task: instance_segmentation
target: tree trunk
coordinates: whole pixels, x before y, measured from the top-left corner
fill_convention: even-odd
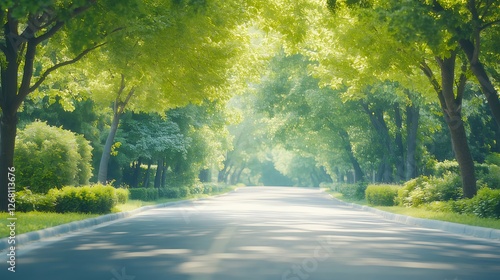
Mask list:
[[[164,188],[166,187],[166,183],[167,177],[168,167],[166,163],[162,166],[162,172],[161,183],[161,187]]]
[[[100,162],[98,176],[98,182],[103,184],[107,183],[108,166],[111,154],[111,150],[116,134],[119,124],[120,118],[120,114],[115,110],[113,117],[113,120],[111,126],[110,131],[107,137],[103,150]]]
[[[134,169],[134,173],[132,179],[132,188],[137,188],[139,185],[139,180],[141,168],[140,169],[141,163],[141,159],[139,158],[135,163]]]
[[[479,54],[475,54],[480,50],[475,49],[473,42],[463,39],[459,41],[460,45],[467,57],[470,65],[471,70],[477,79],[481,87],[483,93],[486,97],[489,107],[498,127],[500,128],[500,100],[497,91],[493,85],[488,75],[485,70],[484,66],[479,59]]]
[[[163,159],[161,159],[157,161],[157,168],[155,176],[154,184],[154,188],[160,188],[161,182],[161,178],[163,166]]]
[[[15,170],[14,161],[14,154],[17,125],[17,110],[13,112],[4,111],[0,119],[0,126],[2,141],[1,139],[0,154],[0,184],[1,188],[0,197],[0,212],[4,212],[8,211],[8,198],[9,190],[13,192],[15,191],[15,181],[13,185],[9,178],[9,173],[15,174],[12,169],[12,166]]]
[[[14,163],[14,153],[18,121],[17,110],[21,104],[18,98],[18,70],[19,70],[17,50],[12,45],[7,44],[6,60],[5,65],[0,66],[1,74],[0,101],[1,114],[0,119],[0,134],[1,138],[0,149],[0,212],[8,212],[8,199],[9,187],[12,187],[11,181],[9,181],[9,168],[15,168]],[[5,33],[9,34],[8,30],[9,26],[5,25]]]
[[[417,177],[416,155],[417,141],[418,126],[420,115],[420,108],[412,104],[411,106],[407,106],[406,110],[407,136],[407,140],[406,144],[407,148],[406,157],[406,173],[405,178],[407,181],[416,177]]]
[[[395,121],[396,126],[395,141],[395,153],[394,157],[396,169],[396,182],[400,182],[404,180],[405,176],[404,152],[402,133],[402,122],[403,122],[401,114],[400,104],[396,102],[394,105]]]
[[[380,182],[386,182],[388,183],[393,181],[392,174],[392,164],[391,157],[394,156],[394,150],[392,142],[387,125],[384,118],[384,111],[380,108],[376,108],[372,111],[367,104],[361,101],[362,107],[369,117],[372,124],[379,136],[379,142],[384,149],[383,152],[382,162],[379,169],[378,180]]]
[[[143,185],[142,187],[144,188],[148,188],[150,179],[150,173],[152,162],[152,160],[149,160],[148,163],[148,167],[144,178]]]
[[[456,98],[454,93],[455,83],[455,64],[456,56],[452,55],[451,57],[440,60],[442,83],[442,88],[440,100],[445,119],[450,131],[453,150],[458,163],[461,175],[463,188],[463,195],[467,198],[471,198],[477,193],[474,165],[473,159],[467,141],[467,137],[462,119],[461,112],[463,94],[465,86],[465,74],[463,73],[457,87],[457,93]]]
[[[340,137],[344,143],[344,149],[345,149],[350,161],[354,171],[354,176],[357,181],[363,181],[364,179],[364,174],[361,168],[359,163],[354,154],[352,148],[352,146],[349,135],[344,129],[337,129],[339,133]]]

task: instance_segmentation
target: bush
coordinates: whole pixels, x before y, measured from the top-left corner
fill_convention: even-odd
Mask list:
[[[59,188],[65,185],[77,185],[88,181],[91,175],[91,149],[89,142],[69,131],[59,128],[50,126],[45,123],[36,121],[26,126],[23,130],[19,131],[17,144],[15,150],[15,163],[17,175],[17,184],[20,186],[30,186],[31,191],[35,193],[47,193],[49,189],[55,187]]]
[[[116,195],[117,199],[117,203],[118,203],[122,204],[127,203],[128,200],[130,195],[130,191],[127,189],[123,188],[119,188],[115,190]]]
[[[398,195],[396,199],[397,204],[408,207],[417,206],[421,205],[427,202],[429,195],[426,191],[428,187],[430,179],[426,176],[421,176],[406,182],[403,187],[398,190]]]
[[[130,194],[130,198],[133,199],[147,201],[153,201],[158,199],[159,197],[159,189],[153,188],[131,188],[130,190],[129,188]]]
[[[341,193],[342,194],[344,198],[356,200],[361,200],[365,198],[365,191],[367,187],[367,183],[363,182],[359,182],[361,183],[353,184],[341,184],[337,186],[337,191]]]
[[[478,185],[490,188],[491,189],[500,189],[500,166],[494,165],[489,165],[487,166],[487,170],[488,171],[479,173],[477,177],[478,183]]]
[[[462,197],[462,191],[461,178],[456,174],[447,172],[441,177],[434,177],[420,176],[405,183],[403,188],[398,191],[398,195],[396,201],[399,205],[410,207],[416,207],[435,201],[442,201],[455,200]]]
[[[203,184],[196,184],[196,185],[192,187],[191,192],[193,194],[203,194],[205,192],[205,188]]]
[[[179,193],[180,197],[185,198],[183,197],[188,197],[190,194],[190,189],[187,187],[179,187]]]
[[[494,190],[486,188],[483,188],[478,191],[477,195],[468,201],[469,205],[465,210],[469,212],[471,211],[476,216],[484,218],[493,218],[500,219],[500,190]]]
[[[160,197],[169,198],[177,198],[181,197],[179,188],[171,187],[167,187],[169,188],[161,188],[160,191]]]
[[[48,194],[55,197],[55,211],[61,213],[71,212],[88,213],[97,213],[99,214],[110,213],[112,208],[116,205],[117,199],[114,186],[95,185],[94,186],[74,187],[64,187],[61,189],[51,189]]]
[[[391,206],[395,205],[395,198],[397,197],[400,187],[395,185],[368,185],[365,192],[366,200],[370,205],[385,206]]]
[[[495,165],[500,167],[500,153],[492,153],[487,156],[486,157],[485,162],[491,165]]]
[[[437,177],[441,177],[446,173],[450,173],[459,174],[459,166],[457,161],[444,160],[446,161],[436,163],[434,167],[434,173],[433,175]]]
[[[30,190],[26,189],[21,191],[16,192],[16,210],[20,212],[38,211],[49,212],[55,212],[55,205],[56,201],[54,196],[50,195],[36,194],[32,193]]]
[[[461,179],[459,175],[454,173],[449,172],[444,174],[442,178],[431,178],[431,183],[427,186],[430,187],[429,193],[430,197],[429,201],[442,201],[455,200],[459,199],[463,196]]]

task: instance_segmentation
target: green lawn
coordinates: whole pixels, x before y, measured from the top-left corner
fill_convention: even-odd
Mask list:
[[[33,231],[55,226],[62,224],[85,219],[100,216],[97,214],[66,213],[64,214],[58,213],[36,212],[26,212],[28,213],[16,212],[16,233],[20,234]],[[0,238],[7,237],[9,234],[9,228],[5,225],[11,223],[6,219],[10,217],[8,213],[0,213],[1,226],[0,229]]]
[[[470,215],[464,215],[455,213],[445,212],[437,212],[422,208],[415,208],[396,206],[369,206],[378,209],[388,212],[419,218],[438,220],[462,224],[476,226],[498,229],[500,229],[500,220],[496,219],[484,218],[480,218],[476,216]],[[326,190],[329,193],[335,198],[348,202],[363,205],[367,205],[366,200],[350,200],[342,198],[342,194]]]
[[[91,218],[98,217],[100,214],[65,213],[63,214],[60,213],[40,212],[30,212],[24,213],[20,212],[16,212],[16,235],[51,227],[71,222]],[[126,203],[115,206],[112,212],[116,213],[121,212],[130,211],[145,206],[190,199],[198,199],[220,194],[234,190],[235,187],[218,192],[214,192],[210,195],[204,194],[197,194],[184,198],[168,199],[164,198],[153,201],[130,200]],[[6,219],[10,217],[8,213],[0,213],[0,239],[9,236],[9,229],[6,225],[12,222]]]

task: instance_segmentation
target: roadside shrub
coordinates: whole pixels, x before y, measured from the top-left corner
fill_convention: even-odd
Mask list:
[[[65,185],[78,185],[84,182],[88,182],[91,175],[91,149],[89,142],[73,133],[64,129],[47,125],[46,123],[37,121],[28,125],[18,133],[18,139],[15,150],[15,156],[14,161],[16,166],[17,182],[18,186],[30,186],[31,191],[35,193],[47,193],[49,189],[55,187],[60,188]]]
[[[483,172],[479,173],[477,177],[479,187],[480,186],[487,187],[491,189],[500,189],[500,166],[494,165],[492,164],[487,166],[487,172]]]
[[[179,193],[180,197],[185,198],[183,197],[188,197],[190,194],[190,188],[186,187],[179,187]]]
[[[161,197],[168,198],[179,198],[180,196],[180,192],[179,188],[171,187],[167,187],[169,188],[161,188],[160,191]]]
[[[492,153],[487,156],[486,157],[485,162],[491,165],[495,165],[500,167],[500,153]]]
[[[117,188],[115,191],[117,199],[117,203],[123,204],[127,202],[129,198],[130,192],[128,189],[122,188]]]
[[[337,190],[342,194],[344,198],[356,200],[361,200],[365,198],[365,191],[367,187],[367,183],[363,182],[359,182],[361,183],[353,184],[341,184],[337,186]]]
[[[441,176],[443,177],[434,177],[420,176],[405,183],[403,187],[398,191],[398,195],[396,201],[398,205],[409,207],[416,207],[435,201],[442,201],[455,200],[462,197],[462,190],[461,179],[456,173],[447,172]]]
[[[396,199],[397,204],[408,207],[417,206],[421,205],[426,202],[427,195],[424,190],[429,183],[429,177],[425,176],[421,176],[416,178],[415,178],[406,182],[403,187],[398,190],[398,195]]]
[[[476,196],[469,200],[470,206],[465,210],[471,211],[475,215],[479,217],[486,218],[493,218],[500,219],[500,190],[494,190],[487,188],[483,188],[478,191]]]
[[[155,200],[159,198],[159,190],[155,188],[131,188],[130,190],[129,188],[130,194],[130,198],[133,199],[147,201],[151,201]]]
[[[426,186],[429,187],[429,196],[430,194],[429,202],[434,201],[442,201],[455,200],[459,199],[463,196],[461,179],[458,174],[454,173],[447,172],[440,178],[431,178],[431,182]]]
[[[391,206],[395,205],[395,198],[397,197],[400,187],[395,185],[368,185],[365,192],[366,200],[370,205],[383,206]]]
[[[55,203],[56,201],[54,196],[50,195],[36,194],[32,193],[30,189],[26,189],[21,191],[16,192],[16,210],[20,212],[40,211],[43,212],[55,212]]]
[[[192,187],[191,192],[193,194],[203,194],[205,190],[205,188],[203,184],[196,184],[196,185]]]
[[[110,213],[112,208],[116,205],[117,201],[114,186],[95,185],[94,186],[74,187],[67,186],[60,189],[51,189],[48,194],[55,197],[55,211],[61,213],[71,212],[88,213],[95,213],[99,214]]]
[[[203,185],[203,193],[206,194],[210,194],[214,191],[213,186],[209,185],[205,185],[204,187]]]
[[[458,161],[454,161],[446,160],[445,161],[436,163],[434,167],[434,176],[439,177],[443,176],[446,173],[450,172],[455,174],[459,174],[459,166],[457,162]]]

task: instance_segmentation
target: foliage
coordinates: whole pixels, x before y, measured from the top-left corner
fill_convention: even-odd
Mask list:
[[[446,172],[442,177],[434,177],[420,176],[405,183],[403,188],[398,191],[397,201],[399,205],[410,207],[416,207],[435,201],[442,201],[455,200],[462,197],[460,177],[455,173]]]
[[[117,198],[114,187],[107,185],[103,185],[97,184],[97,185],[78,187],[67,186],[60,189],[50,189],[47,195],[55,197],[55,211],[59,213],[73,212],[82,213],[95,213],[99,214],[110,213],[112,208],[117,204]]]
[[[157,200],[159,197],[159,190],[156,188],[131,188],[130,190],[129,188],[130,194],[130,199],[138,200],[149,201]]]
[[[165,188],[160,188],[159,191],[159,196],[163,198],[179,198],[181,197],[181,193],[179,188],[175,187],[169,187]]]
[[[343,196],[343,197],[347,199],[358,200],[363,200],[365,197],[365,192],[368,185],[367,183],[363,182],[358,182],[360,183],[352,184],[334,184],[334,186],[332,190],[340,192]]]
[[[55,212],[56,198],[52,195],[32,193],[30,189],[24,189],[24,190],[16,192],[16,210],[20,212],[40,211],[41,212]]]
[[[116,196],[117,198],[117,202],[118,204],[122,204],[127,203],[128,200],[130,196],[130,192],[129,189],[121,188],[117,188],[115,191]]]
[[[482,218],[493,218],[500,219],[500,190],[494,190],[487,188],[481,188],[476,196],[471,199],[466,199],[455,201],[451,201],[449,207],[451,211],[463,214],[472,214]]]
[[[370,205],[385,206],[391,206],[395,205],[395,198],[397,197],[400,187],[395,185],[368,185],[365,192],[366,200]]]
[[[32,191],[36,193],[45,193],[50,189],[54,187],[60,188],[65,185],[78,185],[83,183],[87,183],[91,175],[91,148],[88,141],[82,137],[60,128],[50,126],[42,122],[33,122],[25,127],[25,129],[19,132],[18,137],[19,142],[16,148],[15,158],[17,177],[17,184],[21,186],[29,186]]]
[[[477,173],[478,185],[483,187],[487,187],[491,189],[500,189],[500,166],[491,164],[483,164],[478,166],[476,166],[481,168],[477,168]]]

